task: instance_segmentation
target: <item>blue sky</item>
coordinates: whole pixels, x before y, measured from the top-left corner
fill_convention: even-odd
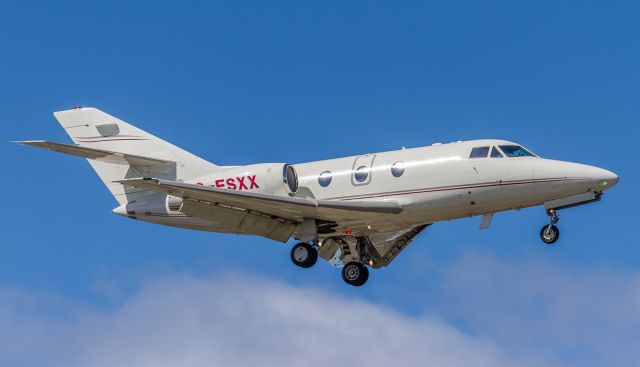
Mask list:
[[[341,349],[345,329],[356,328],[362,339],[348,346],[376,345],[381,352],[371,363],[396,360],[395,350],[370,334],[386,333],[404,341],[402,361],[431,361],[439,365],[634,365],[640,356],[635,348],[640,340],[640,249],[636,235],[638,166],[634,151],[640,131],[640,61],[638,5],[633,2],[420,2],[280,3],[250,2],[43,2],[22,1],[5,4],[0,15],[0,119],[4,141],[30,139],[69,141],[51,113],[77,105],[97,107],[216,163],[232,166],[260,162],[299,162],[477,138],[502,138],[518,141],[541,156],[597,165],[618,173],[622,182],[599,203],[561,212],[562,239],[552,248],[542,246],[537,233],[547,219],[541,207],[496,215],[489,231],[478,231],[479,218],[436,224],[424,232],[388,269],[372,272],[369,284],[358,290],[343,284],[339,272],[323,262],[308,271],[290,265],[288,246],[258,238],[196,232],[141,223],[110,214],[116,204],[85,161],[6,143],[0,145],[5,160],[0,267],[0,344],[10,346],[0,353],[0,364],[38,365],[38,358],[58,365],[172,363],[240,365],[258,356],[275,364],[296,364],[287,351],[266,343],[264,335],[282,335],[282,340],[307,349],[298,339],[330,340],[331,360],[350,360],[349,351]],[[248,331],[217,335],[206,324]],[[243,344],[244,358],[224,355]],[[455,358],[460,349],[469,350],[469,360]],[[246,312],[246,318],[234,319],[233,308]],[[309,350],[319,363],[328,355]],[[182,335],[181,343],[160,335]],[[41,353],[27,353],[34,344]],[[201,322],[188,323],[192,314]],[[257,337],[248,336],[255,325]],[[308,314],[290,311],[307,308]],[[123,339],[140,346],[133,349]]]

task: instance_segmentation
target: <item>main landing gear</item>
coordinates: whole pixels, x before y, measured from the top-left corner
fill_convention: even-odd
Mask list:
[[[365,284],[369,276],[369,272],[367,267],[363,264],[355,261],[351,261],[344,265],[342,272],[342,277],[345,282],[350,285],[355,286],[361,286]]]
[[[542,240],[545,244],[551,245],[555,243],[559,239],[560,233],[559,229],[556,225],[559,219],[555,209],[550,209],[546,211],[550,218],[550,224],[543,226],[540,232],[540,236]]]
[[[290,254],[292,262],[296,265],[303,268],[311,268],[316,262],[319,255],[315,244],[300,242],[293,246]],[[348,261],[342,268],[342,279],[348,284],[354,286],[362,286],[367,282],[369,275],[369,271],[366,265],[358,261]],[[364,255],[366,251],[359,245],[357,247],[362,253],[360,258],[365,259]],[[348,244],[343,243],[348,248]],[[359,238],[359,242],[363,241]]]
[[[302,242],[293,246],[291,252],[291,259],[294,264],[303,268],[309,268],[313,266],[316,262],[318,257],[318,253],[315,247],[307,243]]]

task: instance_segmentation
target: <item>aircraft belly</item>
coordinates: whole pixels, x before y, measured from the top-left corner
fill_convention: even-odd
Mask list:
[[[516,185],[502,185],[498,184],[487,187],[471,188],[465,188],[443,191],[431,192],[413,195],[410,203],[405,204],[404,221],[413,224],[434,222],[485,214],[491,212],[496,212],[533,206],[542,204],[544,200],[537,195],[534,183],[524,183]]]
[[[591,180],[583,179],[567,179],[560,181],[541,182],[537,184],[536,190],[537,196],[542,202],[552,200],[563,198],[591,191],[593,191],[593,184]]]

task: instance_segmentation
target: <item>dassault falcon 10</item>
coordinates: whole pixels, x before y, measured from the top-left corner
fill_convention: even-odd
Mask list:
[[[171,226],[208,231],[261,236],[285,243],[292,237],[299,241],[291,249],[291,259],[295,265],[305,268],[313,266],[319,256],[342,270],[343,281],[354,286],[361,286],[368,280],[369,268],[387,267],[415,237],[433,223],[474,216],[482,216],[481,229],[488,228],[494,213],[504,211],[542,205],[551,220],[540,229],[540,238],[547,244],[554,244],[559,238],[557,210],[598,201],[604,191],[618,184],[618,176],[607,170],[587,165],[541,158],[517,143],[503,140],[475,140],[297,164],[279,163],[264,163],[241,166],[218,166],[97,109],[77,107],[53,114],[73,141],[73,145],[44,141],[23,141],[19,143],[86,158],[120,205],[112,212],[129,218]]]

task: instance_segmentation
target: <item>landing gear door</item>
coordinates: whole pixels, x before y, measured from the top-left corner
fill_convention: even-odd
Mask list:
[[[366,155],[358,156],[355,160],[352,168],[351,179],[352,184],[355,186],[367,185],[371,182],[373,173],[372,168],[375,158],[375,154],[368,154]]]

